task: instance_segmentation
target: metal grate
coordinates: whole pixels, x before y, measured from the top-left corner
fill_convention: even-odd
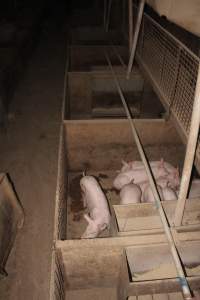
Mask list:
[[[198,67],[200,60],[195,54],[182,43],[147,14],[144,14],[141,28],[136,57],[138,62],[147,74],[152,82],[155,89],[158,93],[165,106],[172,114],[177,123],[178,127],[181,131],[182,136],[184,136],[186,141],[189,132],[196,84],[198,72]],[[199,141],[196,155],[198,159],[197,167],[200,169],[200,141]]]
[[[64,133],[64,129],[63,125],[62,125],[60,133],[60,142],[59,151],[58,170],[57,187],[56,194],[56,198],[55,219],[55,226],[54,239],[57,240],[62,240],[66,239],[66,226],[67,218],[66,191],[66,185],[67,187],[66,180],[67,182],[66,169],[62,167],[64,166],[62,165],[66,165],[65,160],[66,160],[65,149]]]
[[[52,264],[51,273],[52,271],[51,278],[50,296],[50,300],[64,300],[65,298],[65,284],[63,271],[59,259],[58,253],[54,250],[52,254]]]

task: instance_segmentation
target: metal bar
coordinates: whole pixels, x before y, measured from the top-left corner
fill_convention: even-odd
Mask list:
[[[193,110],[191,120],[190,129],[187,146],[182,176],[179,195],[175,213],[174,223],[176,227],[181,225],[184,212],[185,204],[187,196],[193,164],[195,156],[196,149],[199,129],[200,119],[200,65],[199,63],[198,72],[194,101],[193,106]]]
[[[115,54],[119,60],[121,64],[125,69],[126,65],[120,54],[118,52],[115,46],[111,43],[110,44]]]
[[[143,148],[138,134],[125,99],[123,93],[116,75],[114,71],[108,55],[105,53],[106,58],[109,66],[112,73],[113,77],[115,83],[127,116],[129,122],[131,127],[132,133],[143,163],[145,167],[153,194],[154,195],[156,208],[158,209],[163,226],[168,242],[172,255],[176,268],[183,294],[186,300],[192,299],[192,297],[189,286],[184,273],[180,259],[173,239],[165,213],[162,206],[159,194],[156,187],[151,169],[148,162]]]
[[[132,46],[133,36],[133,5],[132,0],[128,0],[129,17],[129,52],[131,53]]]
[[[110,2],[108,2],[107,17],[106,27],[106,31],[107,33],[109,28],[110,22],[110,16],[112,4],[112,0],[107,0]]]
[[[128,66],[127,75],[127,79],[129,79],[133,64],[135,56],[136,48],[139,35],[140,28],[143,14],[145,2],[145,0],[141,0],[140,3],[139,10],[137,18],[136,27],[132,44],[131,52],[129,61]]]

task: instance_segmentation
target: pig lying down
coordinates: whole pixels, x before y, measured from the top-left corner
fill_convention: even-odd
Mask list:
[[[88,225],[86,229],[81,238],[94,238],[98,236],[101,232],[110,226],[110,214],[107,200],[99,184],[96,179],[92,176],[83,176],[81,180],[80,181],[80,185],[83,199],[84,207],[87,207],[89,214],[85,214],[84,217],[88,223]]]
[[[120,204],[126,204],[142,202],[153,202],[154,200],[153,194],[150,187],[148,177],[144,165],[141,161],[134,161],[128,162],[122,161],[122,167],[118,174],[115,178],[113,182],[113,186],[118,190],[120,190]],[[177,199],[177,192],[180,185],[180,180],[179,173],[178,169],[173,166],[169,163],[162,159],[159,161],[151,161],[150,164],[152,172],[156,181],[157,188],[160,195],[162,201],[175,200]]]
[[[116,189],[121,190],[123,186],[132,182],[136,183],[134,184],[139,184],[144,182],[148,182],[148,177],[144,166],[142,162],[140,161],[135,161],[127,163],[123,161],[122,160],[123,165],[121,170],[118,174],[114,180],[113,185]],[[177,168],[175,168],[170,164],[161,159],[160,161],[154,161],[150,162],[150,164],[154,177],[156,181],[161,178],[165,178],[168,182],[168,186],[174,189],[178,188],[180,184],[179,172]]]
[[[141,202],[142,193],[141,188],[137,185],[133,183],[131,183],[122,187],[121,191],[120,192],[120,204],[126,204],[137,203]]]
[[[142,161],[134,161],[128,162],[122,161],[122,167],[118,174],[114,180],[113,185],[116,189],[120,190],[120,204],[127,204],[143,202],[154,202],[154,196],[150,186],[148,178]],[[150,164],[156,183],[157,189],[161,200],[164,201],[177,200],[178,198],[180,186],[180,180],[179,173],[178,169],[173,166],[169,163],[162,159],[159,161],[151,161]],[[200,197],[200,179],[193,179],[189,191],[188,199]]]

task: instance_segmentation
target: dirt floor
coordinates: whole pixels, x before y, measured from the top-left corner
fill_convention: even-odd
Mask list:
[[[20,84],[16,91],[10,110],[9,119],[6,130],[0,133],[1,154],[0,159],[0,170],[9,173],[14,184],[20,200],[25,210],[25,223],[23,229],[19,232],[13,249],[8,260],[6,268],[8,273],[8,277],[0,281],[0,299],[7,300],[13,299],[18,300],[38,299],[42,300],[49,299],[50,270],[51,262],[51,252],[53,236],[54,205],[57,171],[57,160],[59,140],[59,132],[61,121],[61,113],[66,47],[66,34],[60,24],[48,21],[44,25],[43,31],[40,42],[32,57],[28,67]]]

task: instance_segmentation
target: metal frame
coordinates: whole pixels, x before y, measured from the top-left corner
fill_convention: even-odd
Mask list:
[[[135,126],[134,121],[132,118],[124,96],[117,77],[115,73],[110,60],[107,54],[105,53],[106,58],[112,74],[118,92],[126,113],[128,121],[129,121],[133,136],[133,140],[135,141],[147,174],[149,181],[154,197],[155,201],[155,205],[160,215],[160,217],[166,236],[171,252],[176,268],[183,294],[185,299],[192,299],[192,297],[188,283],[184,273],[183,269],[175,242],[171,233],[166,215],[162,206],[160,196],[157,190],[154,178],[143,148],[143,147],[136,129]]]

